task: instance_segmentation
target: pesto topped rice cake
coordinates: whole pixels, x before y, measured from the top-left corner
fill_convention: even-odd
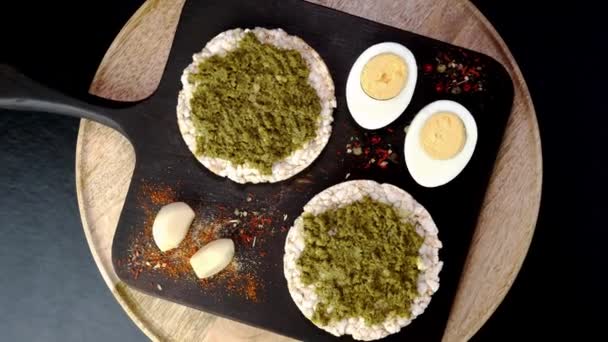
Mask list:
[[[303,314],[318,327],[336,336],[350,335],[357,340],[376,340],[398,332],[409,324],[427,308],[433,294],[439,289],[439,273],[442,267],[438,252],[442,245],[438,237],[438,230],[429,213],[405,191],[392,185],[365,180],[354,180],[344,182],[331,187],[314,196],[307,204],[288,232],[284,249],[284,274],[292,299]]]
[[[183,72],[181,79],[182,88],[178,95],[177,120],[181,134],[188,148],[205,167],[215,174],[242,183],[278,182],[294,176],[312,163],[326,146],[332,130],[333,110],[336,106],[334,84],[328,69],[318,53],[299,37],[289,35],[281,29],[258,28],[251,29],[233,29],[221,33],[208,42],[202,51],[193,55],[193,61]],[[240,51],[244,41],[247,45],[247,52]],[[231,64],[221,59],[231,59]],[[264,54],[257,58],[256,53]]]

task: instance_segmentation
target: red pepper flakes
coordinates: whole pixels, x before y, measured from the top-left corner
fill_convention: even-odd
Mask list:
[[[444,89],[444,87],[442,83],[437,83],[435,86],[435,91],[438,93],[442,93]]]
[[[356,167],[366,170],[375,166],[381,169],[387,169],[391,163],[396,164],[398,163],[398,155],[392,151],[391,145],[384,142],[382,136],[378,134],[369,134],[365,132],[362,137],[354,136],[349,137],[351,142],[346,145],[346,153],[356,159],[357,161]],[[391,134],[396,131],[392,128],[385,128],[386,134]],[[355,153],[355,152],[360,151],[362,152]]]
[[[266,237],[274,234],[273,221],[271,213],[258,213],[235,209],[231,210],[223,205],[215,206],[216,211],[203,220],[198,215],[179,247],[162,253],[153,241],[152,227],[157,211],[164,205],[176,201],[176,191],[170,187],[151,184],[143,184],[138,197],[139,204],[145,215],[142,226],[133,237],[125,260],[118,260],[117,265],[125,265],[134,279],[138,279],[143,272],[151,272],[160,273],[172,279],[183,279],[197,281],[203,290],[215,289],[231,295],[238,295],[252,301],[258,301],[258,292],[263,287],[256,273],[259,262],[258,258],[266,256],[266,251],[261,249],[266,241]],[[190,265],[190,257],[208,242],[221,237],[228,237],[240,245],[238,249],[244,253],[239,253],[238,268],[236,265],[237,261],[214,277],[202,280],[197,279]],[[247,253],[247,249],[255,249],[255,253]],[[253,200],[253,194],[246,195]]]
[[[272,234],[273,230],[271,226],[273,222],[272,218],[265,214],[257,214],[252,212],[250,213],[244,210],[240,211],[236,210],[239,214],[238,217],[240,217],[239,221],[245,220],[245,224],[240,226],[236,238],[245,245],[253,244],[254,239],[256,239],[256,243],[264,241],[263,236],[266,234]]]
[[[481,60],[477,57],[471,60],[465,51],[458,49],[443,52],[439,52],[434,59],[438,65],[433,71],[432,69],[427,72],[429,64],[432,67],[432,63],[427,63],[422,66],[425,73],[425,77],[431,78],[435,92],[440,94],[445,92],[455,94],[476,92],[484,90],[483,84],[485,76],[483,73],[485,66],[479,62]]]
[[[244,288],[245,294],[247,299],[257,302],[257,289],[259,286],[259,282],[249,274],[245,274],[245,283]]]
[[[242,266],[237,263],[231,263],[226,269],[210,278],[200,279],[199,284],[204,292],[221,291],[226,291],[229,296],[235,294],[251,301],[258,302],[258,292],[263,287],[263,283],[255,273],[247,272],[241,269]]]

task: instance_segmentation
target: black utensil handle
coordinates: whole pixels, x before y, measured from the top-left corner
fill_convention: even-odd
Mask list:
[[[120,108],[126,105],[92,96],[85,101],[72,97],[45,86],[23,74],[12,66],[0,64],[0,108],[21,111],[32,111],[59,114],[90,119],[117,130],[122,134],[128,137],[128,114]]]

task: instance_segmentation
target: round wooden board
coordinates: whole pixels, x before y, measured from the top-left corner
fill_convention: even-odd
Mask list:
[[[504,42],[480,12],[468,0],[413,0],[407,1],[313,0],[317,3],[488,54],[503,63],[510,72],[515,84],[515,98],[512,112],[486,197],[444,337],[444,341],[462,341],[472,337],[496,309],[511,286],[524,260],[535,229],[541,196],[542,162],[540,139],[534,108],[522,74]],[[127,287],[119,281],[112,267],[110,251],[112,240],[134,167],[134,153],[128,141],[115,131],[90,121],[81,120],[76,156],[76,178],[79,207],[84,229],[91,251],[104,279],[116,298],[131,318],[152,340],[177,341],[288,341],[284,337],[140,293]],[[166,1],[148,0],[125,26],[110,48],[100,66],[90,91],[99,96],[122,100],[142,99],[154,91],[161,77],[184,0]]]

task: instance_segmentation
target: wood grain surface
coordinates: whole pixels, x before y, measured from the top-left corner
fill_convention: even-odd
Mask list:
[[[444,337],[444,341],[464,341],[474,335],[496,309],[510,288],[523,262],[533,235],[540,202],[542,175],[542,161],[540,140],[534,108],[522,74],[505,44],[489,23],[470,2],[463,0],[415,0],[403,1],[381,0],[314,0],[313,2],[485,53],[495,58],[506,66],[515,82],[515,98],[512,112],[491,180]],[[115,131],[91,121],[81,120],[76,156],[76,179],[79,207],[85,233],[92,253],[101,273],[117,299],[132,319],[152,340],[171,341],[288,341],[284,337],[221,318],[134,291],[120,283],[112,268],[110,251],[112,240],[134,167],[134,152],[128,141]],[[133,101],[147,97],[154,91],[161,77],[184,0],[169,1],[149,0],[136,13],[122,30],[104,57],[90,90],[95,95],[118,100]]]
[[[160,82],[172,44],[175,31],[185,0],[150,0],[145,2],[123,27],[107,51],[95,75],[89,90],[93,94],[99,94],[107,98],[118,101],[136,101],[144,99],[154,92]]]

